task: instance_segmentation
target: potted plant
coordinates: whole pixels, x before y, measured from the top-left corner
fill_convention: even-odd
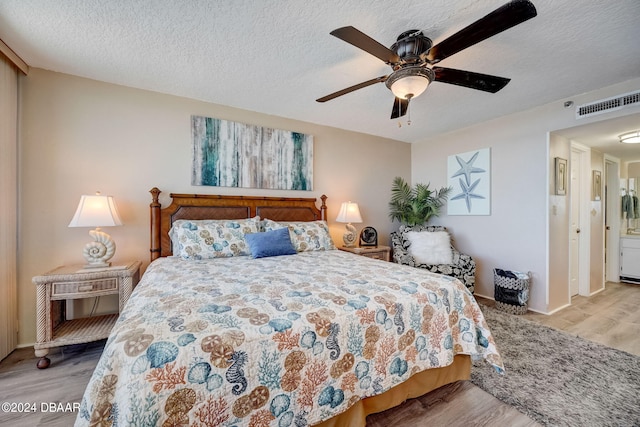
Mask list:
[[[424,185],[419,183],[413,188],[400,177],[396,177],[393,182],[391,192],[391,200],[389,204],[390,211],[389,216],[392,221],[398,219],[403,225],[412,226],[425,224],[431,217],[439,215],[440,209],[446,201],[451,189],[450,187],[433,190],[429,190],[429,184]]]

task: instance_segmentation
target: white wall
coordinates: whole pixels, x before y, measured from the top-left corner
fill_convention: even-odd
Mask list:
[[[627,168],[626,169],[625,177],[632,178],[636,178],[636,188],[640,188],[640,184],[637,180],[640,179],[640,162],[630,162],[626,164]]]
[[[442,216],[432,222],[447,226],[451,231],[458,249],[471,255],[476,259],[478,266],[476,294],[493,297],[493,267],[532,272],[533,277],[529,308],[543,312],[559,305],[557,301],[549,300],[549,283],[548,262],[549,258],[548,229],[549,213],[551,206],[549,181],[553,171],[550,167],[549,132],[638,112],[640,107],[633,107],[577,121],[574,108],[563,107],[564,99],[550,104],[456,131],[446,135],[423,141],[412,146],[412,182],[429,182],[436,187],[447,186],[446,163],[449,156],[491,146],[492,196],[491,216]],[[640,78],[571,98],[576,106],[640,88]]]
[[[548,280],[547,309],[552,311],[570,304],[570,273],[568,269],[570,258],[570,244],[569,240],[571,196],[569,190],[565,196],[555,194],[555,158],[557,157],[571,161],[571,141],[552,132],[549,137],[549,156],[547,160],[547,166],[549,170],[549,182],[547,190],[549,195],[548,240],[549,255],[547,276]],[[568,164],[567,174],[571,170]],[[554,302],[549,305],[549,301]]]
[[[30,279],[62,264],[83,263],[82,249],[89,240],[88,229],[67,227],[82,194],[92,194],[97,190],[115,197],[124,226],[105,229],[116,240],[117,248],[114,260],[139,259],[147,263],[149,256],[149,189],[156,186],[162,190],[161,201],[166,204],[169,192],[274,196],[317,197],[325,193],[328,197],[328,215],[332,236],[339,245],[345,225],[333,223],[341,202],[351,200],[359,203],[365,223],[357,226],[373,225],[378,231],[381,244],[385,244],[392,229],[387,208],[392,180],[396,175],[410,180],[410,145],[406,143],[197,101],[109,84],[33,68],[29,75],[21,80],[21,104],[19,248],[19,346],[35,342],[35,288]],[[286,129],[314,135],[314,191],[308,192],[190,186],[191,140],[190,118],[191,114],[202,115],[280,129]],[[99,313],[117,308],[115,299],[102,298]]]

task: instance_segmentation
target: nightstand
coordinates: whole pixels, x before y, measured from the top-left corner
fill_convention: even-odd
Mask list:
[[[377,245],[379,246],[365,247],[345,247],[343,246],[338,248],[341,250],[370,258],[377,259],[389,262],[390,260],[390,246]]]
[[[132,261],[107,268],[85,268],[81,265],[59,267],[40,276],[33,277],[32,281],[37,287],[37,341],[34,346],[36,357],[40,357],[36,367],[43,370],[49,366],[50,360],[46,357],[50,348],[95,341],[107,338],[118,317],[118,313],[67,320],[65,314],[65,301],[70,300],[96,297],[115,294],[119,295],[119,310],[122,310],[139,278],[141,261]]]

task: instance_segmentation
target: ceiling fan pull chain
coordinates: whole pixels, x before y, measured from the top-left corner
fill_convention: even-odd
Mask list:
[[[411,107],[409,104],[407,107],[407,125],[410,126],[411,124]]]

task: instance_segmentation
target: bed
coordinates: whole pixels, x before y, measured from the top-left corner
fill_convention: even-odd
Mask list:
[[[483,358],[499,372],[504,369],[493,338],[473,296],[457,279],[336,250],[327,231],[325,195],[318,209],[315,199],[171,194],[171,203],[163,209],[159,202],[160,189],[153,188],[151,208],[151,262],[116,323],[85,392],[75,425],[142,425],[291,426],[365,426],[367,414],[383,411],[449,383],[470,378],[471,358]],[[294,250],[285,256],[272,253],[284,236]]]

